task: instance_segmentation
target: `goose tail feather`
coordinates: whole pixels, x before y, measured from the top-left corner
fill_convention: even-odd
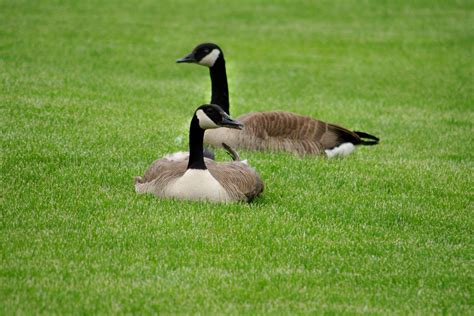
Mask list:
[[[379,139],[379,138],[373,135],[363,132],[357,131],[355,131],[353,132],[361,138],[360,143],[360,145],[367,145],[369,146],[378,144],[380,140]],[[364,140],[367,139],[369,140]]]

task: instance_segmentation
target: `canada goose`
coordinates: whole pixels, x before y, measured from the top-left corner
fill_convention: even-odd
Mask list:
[[[262,151],[286,151],[302,155],[306,154],[319,155],[325,155],[330,158],[336,156],[346,156],[354,150],[356,145],[375,145],[380,141],[377,137],[363,132],[351,131],[338,125],[326,123],[309,117],[282,111],[273,111],[269,112],[257,112],[245,114],[237,119],[245,125],[243,130],[218,129],[206,131],[204,142],[218,148],[225,141],[230,147]],[[212,87],[211,103],[220,105],[224,111],[229,115],[229,96],[225,64],[224,54],[217,44],[209,43],[197,45],[191,53],[175,62],[180,63],[194,63],[209,67]]]
[[[189,136],[189,158],[185,160],[181,159],[175,160],[166,158],[155,160],[142,177],[135,177],[135,188],[137,193],[152,193],[157,196],[193,200],[207,200],[218,202],[245,201],[249,202],[263,191],[263,182],[255,170],[242,161],[219,163],[203,157],[203,139],[205,130],[223,127],[234,129],[242,129],[242,124],[233,120],[217,105],[206,104],[197,108],[190,123]],[[236,153],[230,148],[229,152],[234,159],[240,159]]]

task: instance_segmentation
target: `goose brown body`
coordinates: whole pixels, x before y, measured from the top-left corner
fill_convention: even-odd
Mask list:
[[[258,174],[255,170],[244,163],[239,161],[218,163],[213,160],[204,158],[205,164],[210,173],[223,187],[229,196],[229,201],[244,201],[249,202],[263,192],[264,186],[263,182]],[[187,170],[188,160],[176,161],[170,161],[166,159],[158,159],[152,163],[145,173],[143,177],[135,177],[135,186],[137,193],[151,193],[160,197],[167,197],[166,192],[166,188],[175,181],[184,175]]]
[[[237,119],[244,124],[243,130],[234,130],[222,128],[205,131],[204,143],[218,147],[225,141],[230,147],[261,151],[286,151],[301,155],[325,155],[325,150],[336,147],[344,143],[349,142],[355,145],[362,143],[361,138],[355,133],[337,125],[331,124],[305,116],[283,111],[271,111],[267,112],[259,112],[244,114]]]

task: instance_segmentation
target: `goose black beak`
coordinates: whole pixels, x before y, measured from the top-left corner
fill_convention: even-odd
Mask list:
[[[219,125],[223,127],[237,129],[243,129],[244,125],[242,123],[232,119],[227,115],[225,115]]]
[[[177,63],[193,63],[197,62],[195,58],[194,53],[192,52],[184,57],[176,60]]]

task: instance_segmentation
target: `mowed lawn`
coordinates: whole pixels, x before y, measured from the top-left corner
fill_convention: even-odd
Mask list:
[[[87,314],[91,313],[240,314],[372,313],[377,314],[473,314],[473,244],[474,6],[472,1],[342,1],[151,1],[30,1],[0,0],[1,211],[0,216],[0,314]],[[381,145],[360,148],[347,159],[300,158],[287,154],[240,152],[260,173],[266,184],[264,195],[253,203],[224,205],[158,199],[150,195],[135,195],[132,178],[142,174],[153,160],[169,152],[187,149],[187,129],[194,108],[210,100],[210,82],[207,68],[174,63],[199,43],[207,41],[217,42],[224,50],[229,78],[232,115],[276,109],[296,112],[380,136]],[[230,159],[221,151],[217,152],[219,161]]]

